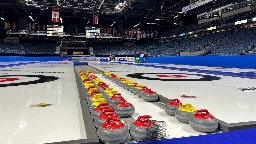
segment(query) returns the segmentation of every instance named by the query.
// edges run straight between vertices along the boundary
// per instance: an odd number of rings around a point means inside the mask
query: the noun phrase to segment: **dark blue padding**
[[[36,57],[26,56],[0,56],[0,62],[7,62],[22,61],[39,61],[43,62],[48,61],[58,61],[69,60],[73,58],[67,57],[51,56],[45,56],[39,57],[41,56]]]
[[[74,61],[73,64],[74,62],[74,66],[84,65],[88,65],[88,62],[84,62]]]
[[[242,130],[227,132],[212,134],[203,135],[199,136],[194,136],[181,138],[177,138],[165,140],[152,141],[144,142],[140,142],[136,144],[255,144],[256,140],[256,129],[254,128],[255,129],[250,129]]]
[[[159,57],[149,57],[148,60],[149,63],[169,64],[191,65],[205,66],[218,67],[223,67],[228,68],[232,67],[241,68],[256,68],[256,62],[255,64],[256,59],[256,55],[249,55],[247,56],[203,56],[179,56]],[[143,58],[141,58],[141,61],[143,61]]]

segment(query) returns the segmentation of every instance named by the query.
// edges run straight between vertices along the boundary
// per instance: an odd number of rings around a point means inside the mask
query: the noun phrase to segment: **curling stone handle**
[[[103,104],[99,104],[98,107],[103,107],[108,106],[108,103],[101,103]]]
[[[119,93],[115,93],[112,95],[116,97],[117,95],[117,97],[122,95]]]
[[[198,115],[199,114],[203,114],[208,115],[210,114],[208,110],[204,109],[200,109],[202,110],[197,110]]]
[[[111,114],[116,110],[112,109],[106,109],[103,113],[107,115],[111,113]]]
[[[120,95],[115,95],[115,94],[111,97],[116,98],[124,98]]]
[[[194,107],[190,104],[183,104],[182,107],[192,108]]]
[[[94,97],[95,99],[99,99],[103,97],[100,95],[95,94]]]
[[[149,115],[142,115],[144,116],[139,116],[137,120],[138,121],[142,122],[143,121],[150,119],[152,117]]]
[[[121,121],[117,118],[116,117],[112,118],[107,118],[105,122],[109,125],[115,125],[116,123],[114,122],[118,122]]]
[[[180,103],[179,99],[172,99],[170,100],[171,102]]]
[[[105,98],[99,98],[95,100],[97,101],[95,102],[105,102]]]

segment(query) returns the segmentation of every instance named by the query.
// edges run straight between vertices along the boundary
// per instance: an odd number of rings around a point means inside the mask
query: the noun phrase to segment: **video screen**
[[[99,38],[100,34],[100,30],[96,29],[98,30],[86,30],[86,38]]]

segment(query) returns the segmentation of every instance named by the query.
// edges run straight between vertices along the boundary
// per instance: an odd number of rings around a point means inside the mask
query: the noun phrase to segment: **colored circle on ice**
[[[36,75],[1,75],[0,78],[0,87],[18,86],[25,85],[37,84],[42,83],[54,81],[59,79],[58,77],[52,76]]]
[[[20,79],[18,78],[0,78],[0,82],[10,82],[15,81]]]
[[[215,76],[201,74],[197,74],[183,73],[135,73],[133,74],[127,74],[126,76],[128,77],[140,79],[151,80],[168,81],[208,81],[219,80],[222,78]]]
[[[186,78],[187,76],[179,74],[157,74],[156,76],[160,77],[160,78],[164,77],[164,78],[168,77],[166,78]]]

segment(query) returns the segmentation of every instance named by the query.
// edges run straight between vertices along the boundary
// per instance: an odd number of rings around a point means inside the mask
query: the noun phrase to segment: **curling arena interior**
[[[0,0],[0,144],[136,144],[243,144],[254,144],[256,140],[256,38],[256,0],[124,0]]]

